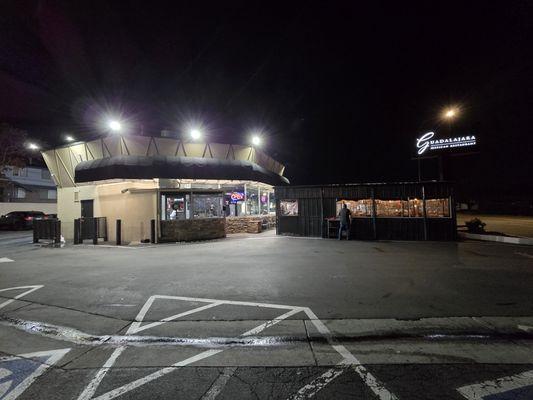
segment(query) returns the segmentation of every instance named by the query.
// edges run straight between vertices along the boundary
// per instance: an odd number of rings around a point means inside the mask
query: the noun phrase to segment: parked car
[[[19,230],[26,229],[32,229],[34,220],[47,219],[47,215],[45,213],[38,211],[14,211],[0,217],[0,228],[3,229]]]

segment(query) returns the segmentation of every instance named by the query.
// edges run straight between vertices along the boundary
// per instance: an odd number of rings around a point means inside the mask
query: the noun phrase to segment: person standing
[[[346,203],[343,203],[343,205],[339,213],[339,217],[340,225],[339,229],[338,238],[340,241],[342,238],[342,234],[343,230],[346,230],[347,241],[348,240],[350,239],[351,214],[351,212],[347,207]]]

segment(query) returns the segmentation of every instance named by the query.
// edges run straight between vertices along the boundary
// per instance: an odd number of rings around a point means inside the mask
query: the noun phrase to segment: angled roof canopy
[[[283,177],[284,166],[261,151],[253,147],[238,145],[214,143],[193,143],[174,138],[127,135],[111,135],[88,142],[76,143],[43,152],[43,157],[58,187],[71,187],[83,182],[116,178],[131,179],[163,178],[252,180],[276,185],[288,183],[287,179]]]

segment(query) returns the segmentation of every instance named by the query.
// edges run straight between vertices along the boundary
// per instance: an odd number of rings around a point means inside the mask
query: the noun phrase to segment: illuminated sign
[[[243,192],[232,192],[230,196],[232,204],[233,203],[235,203],[239,201],[244,201],[245,197],[245,196]]]
[[[473,135],[453,137],[452,138],[434,139],[435,133],[433,132],[429,132],[416,139],[416,144],[418,156],[428,151],[447,149],[463,147],[472,146],[476,145],[476,137]]]

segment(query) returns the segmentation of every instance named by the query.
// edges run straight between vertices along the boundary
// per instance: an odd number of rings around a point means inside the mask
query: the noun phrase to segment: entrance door
[[[81,203],[81,217],[84,218],[92,218],[94,217],[93,208],[93,200],[82,200]]]

